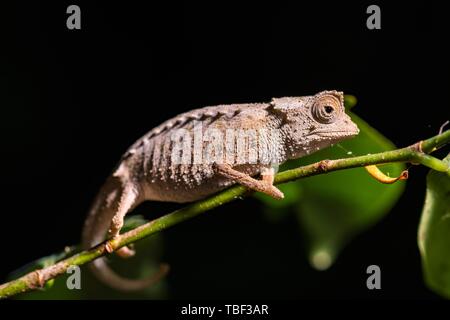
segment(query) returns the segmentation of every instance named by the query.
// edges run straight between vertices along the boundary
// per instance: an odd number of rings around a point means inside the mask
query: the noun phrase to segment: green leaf
[[[351,95],[344,95],[344,104],[346,109],[349,110],[354,107],[357,103],[357,98],[355,96]]]
[[[418,232],[418,244],[422,259],[422,263],[425,280],[428,286],[437,293],[445,297],[450,299],[450,218],[450,172],[444,173],[430,170],[427,179],[427,185],[426,196]],[[450,164],[450,153],[444,160],[446,163]]]
[[[266,204],[266,215],[282,216],[287,212],[295,213],[308,243],[308,254],[311,265],[317,269],[323,270],[331,266],[342,249],[352,238],[377,222],[390,210],[397,201],[404,189],[405,183],[400,181],[391,185],[381,184],[367,174],[364,168],[355,168],[325,174],[298,180],[283,187],[288,201],[277,201],[263,195],[256,196]],[[395,149],[395,145],[353,113],[348,111],[348,113],[360,129],[360,134],[353,139],[345,141],[337,145],[283,165],[282,170],[293,168],[326,159],[344,158],[353,155],[361,155],[380,152]],[[392,164],[381,167],[385,174],[392,176],[398,176],[404,169],[404,164]]]

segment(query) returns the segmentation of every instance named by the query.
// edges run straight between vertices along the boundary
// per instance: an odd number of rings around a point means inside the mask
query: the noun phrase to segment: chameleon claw
[[[36,276],[36,280],[37,288],[43,288],[45,284],[45,282],[43,278],[43,276],[40,270],[36,270],[35,272]]]
[[[114,253],[114,248],[111,242],[111,240],[108,240],[105,245],[105,249],[110,255],[113,251]]]
[[[284,193],[280,190],[274,186],[272,185],[270,185],[270,187],[268,191],[269,195],[278,200],[280,200],[284,199]]]

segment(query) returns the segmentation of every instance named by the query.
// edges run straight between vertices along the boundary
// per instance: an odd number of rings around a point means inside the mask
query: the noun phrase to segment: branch
[[[113,240],[108,240],[89,250],[83,251],[48,267],[33,271],[13,281],[0,285],[0,299],[10,297],[19,293],[30,291],[44,286],[47,281],[64,273],[72,265],[82,265],[107,254],[106,246],[115,250],[173,226],[229,202],[248,195],[246,188],[237,185],[208,198],[194,203],[138,227],[119,236]],[[450,129],[431,138],[417,143],[411,146],[395,150],[343,159],[331,160],[323,160],[319,162],[278,173],[275,178],[275,184],[280,184],[311,176],[344,169],[396,162],[407,162],[424,165],[432,169],[443,172],[450,172],[448,165],[444,162],[427,154],[450,142]]]

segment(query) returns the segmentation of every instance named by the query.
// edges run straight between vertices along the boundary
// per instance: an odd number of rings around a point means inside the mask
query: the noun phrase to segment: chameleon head
[[[285,147],[288,158],[297,158],[324,148],[340,141],[357,135],[360,132],[357,126],[345,112],[343,92],[333,91],[323,91],[313,96],[298,97],[274,98],[271,103],[273,109],[282,115],[283,123],[282,130],[286,136],[287,145]]]

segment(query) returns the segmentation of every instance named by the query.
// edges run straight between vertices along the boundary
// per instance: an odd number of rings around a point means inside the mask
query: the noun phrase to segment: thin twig
[[[13,281],[0,285],[0,298],[5,298],[42,287],[47,281],[65,273],[70,265],[82,265],[107,254],[106,246],[115,250],[173,226],[226,203],[233,201],[246,195],[246,189],[241,186],[235,186],[208,198],[191,204],[183,208],[149,222],[123,234],[111,241],[107,241],[89,250],[83,251],[48,267],[31,272]],[[275,178],[275,184],[280,184],[311,176],[344,169],[397,162],[404,162],[419,163],[438,171],[450,172],[448,165],[444,162],[427,154],[450,142],[450,129],[438,135],[405,148],[368,155],[334,160],[323,160],[319,162],[279,173]]]

